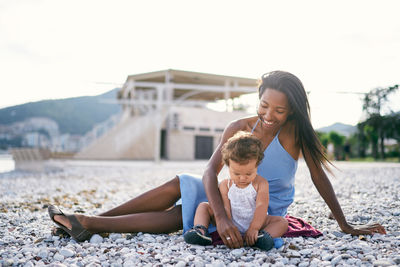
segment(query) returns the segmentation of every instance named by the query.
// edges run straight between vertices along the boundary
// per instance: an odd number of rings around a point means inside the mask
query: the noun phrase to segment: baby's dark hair
[[[264,156],[261,141],[251,133],[243,131],[238,131],[235,135],[228,139],[228,140],[223,146],[221,151],[224,163],[229,167],[229,160],[235,161],[240,164],[246,164],[249,160],[256,159],[257,161],[256,165],[258,166],[261,162]]]

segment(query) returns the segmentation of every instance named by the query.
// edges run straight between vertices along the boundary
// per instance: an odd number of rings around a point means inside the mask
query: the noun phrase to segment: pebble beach
[[[128,233],[124,234],[112,233],[93,236],[89,241],[78,243],[68,237],[52,236],[51,229],[54,225],[47,213],[48,204],[56,204],[66,213],[79,212],[94,215],[109,209],[169,180],[178,174],[183,172],[201,174],[206,164],[206,161],[186,162],[162,162],[158,164],[151,162],[105,161],[74,161],[50,162],[57,168],[47,172],[33,173],[15,171],[0,173],[0,266],[110,266],[114,267],[127,266],[303,266],[400,266],[400,163],[361,163],[337,162],[330,179],[348,221],[355,224],[381,223],[386,229],[387,235],[376,234],[372,236],[353,236],[342,233],[335,220],[329,218],[329,210],[313,185],[307,168],[304,162],[300,161],[296,176],[296,190],[295,201],[289,208],[290,215],[302,218],[324,233],[322,237],[315,238],[284,238],[284,245],[278,249],[273,249],[267,252],[252,248],[229,249],[224,246],[195,246],[184,243],[182,232],[167,234]],[[220,175],[220,179],[226,178],[227,171],[225,168]]]

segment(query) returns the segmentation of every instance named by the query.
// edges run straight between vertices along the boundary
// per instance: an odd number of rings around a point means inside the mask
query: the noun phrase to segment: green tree
[[[391,138],[397,141],[397,150],[399,157],[399,162],[400,160],[400,112],[398,112],[386,116],[384,121],[385,135],[386,138]]]
[[[367,136],[366,135],[364,130],[365,122],[362,122],[357,124],[357,131],[355,135],[356,135],[357,141],[357,149],[358,157],[363,158],[367,157],[366,156],[366,152],[368,147],[369,141]]]
[[[388,100],[389,95],[393,93],[400,87],[397,83],[396,85],[385,88],[378,87],[373,89],[368,93],[364,96],[363,103],[363,110],[365,110],[366,111],[368,115],[377,114],[381,115],[381,112],[383,108],[388,101],[389,99]]]
[[[379,158],[378,153],[378,145],[379,137],[378,132],[376,128],[376,125],[374,125],[371,119],[369,119],[364,126],[363,130],[367,139],[371,145],[372,147],[372,157],[373,155],[374,159],[378,159]]]
[[[341,159],[341,157],[343,150],[343,145],[345,141],[345,136],[341,135],[338,133],[334,131],[331,131],[329,134],[329,141],[333,143],[334,146],[335,156],[336,159]]]
[[[317,130],[317,135],[322,145],[323,145],[326,149],[329,141],[329,138],[328,134],[322,132],[318,132]]]
[[[371,143],[374,157],[376,159],[379,157],[378,146],[380,147],[380,158],[385,158],[384,144],[385,132],[385,119],[382,115],[382,110],[385,106],[389,109],[386,105],[389,100],[389,95],[395,92],[400,86],[396,84],[396,85],[385,88],[381,88],[381,87],[373,89],[368,93],[365,96],[363,100],[363,110],[367,112],[368,117],[365,123],[363,131],[365,132]],[[379,141],[380,146],[378,144]]]

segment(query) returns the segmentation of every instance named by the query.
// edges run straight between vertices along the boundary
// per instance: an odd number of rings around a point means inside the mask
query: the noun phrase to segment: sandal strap
[[[263,230],[260,230],[258,234],[258,238],[261,237],[265,235],[271,238],[272,238],[270,234],[267,232]]]
[[[57,223],[54,219],[55,214],[56,215],[65,216],[63,212],[57,207],[53,205],[50,205],[48,208],[48,212],[50,216],[50,217],[53,221],[53,222]]]
[[[200,229],[204,231],[204,235],[207,236],[208,236],[208,230],[205,226],[201,225],[195,225],[193,228],[193,229],[201,234],[203,234],[201,231],[199,232]]]
[[[79,241],[83,241],[88,239],[93,235],[88,230],[83,227],[74,214],[67,214],[66,216],[70,222],[72,227],[70,235]]]

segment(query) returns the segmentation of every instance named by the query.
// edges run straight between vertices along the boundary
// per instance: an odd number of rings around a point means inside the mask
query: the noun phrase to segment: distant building
[[[32,117],[22,121],[16,122],[12,124],[5,126],[6,125],[0,126],[0,140],[4,141],[4,147],[18,147],[22,146],[27,147],[48,148],[49,149],[53,148],[54,144],[54,140],[59,136],[59,131],[58,124],[53,120],[48,118],[40,117]]]
[[[253,79],[202,73],[174,70],[168,70],[127,76],[127,80],[118,94],[118,101],[123,107],[123,112],[118,123],[106,133],[76,154],[76,158],[83,159],[118,159],[157,160],[161,158],[176,160],[208,159],[218,144],[225,126],[231,121],[250,114],[243,111],[234,111],[232,99],[237,98],[242,95],[257,92],[257,80]],[[219,112],[208,108],[209,104],[221,100],[225,101],[225,112]]]

